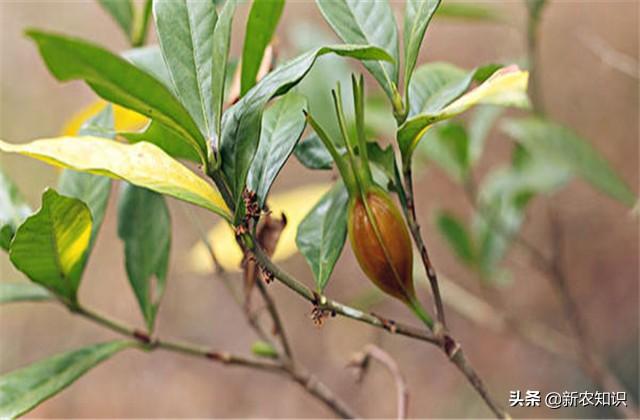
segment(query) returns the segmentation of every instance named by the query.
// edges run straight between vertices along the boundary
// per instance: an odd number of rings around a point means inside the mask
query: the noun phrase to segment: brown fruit
[[[412,275],[413,269],[413,253],[410,237],[400,212],[386,192],[378,188],[373,188],[365,194],[370,212],[370,215],[360,196],[351,198],[349,209],[348,234],[352,248],[360,266],[369,279],[384,292],[403,301],[408,304],[415,299],[415,294]]]

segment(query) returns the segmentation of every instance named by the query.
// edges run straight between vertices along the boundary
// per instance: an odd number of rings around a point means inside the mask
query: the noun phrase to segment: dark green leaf
[[[186,108],[201,131],[207,137],[214,131],[211,129],[212,103],[211,87],[213,62],[212,57],[214,28],[217,21],[217,15],[215,7],[212,1],[191,0],[153,0],[153,13],[162,54],[172,77],[178,97]]]
[[[461,182],[465,180],[470,169],[469,160],[469,140],[464,126],[458,123],[445,123],[434,127],[427,131],[418,147],[418,151],[437,164],[451,176],[456,181]]]
[[[368,157],[371,163],[381,170],[384,174],[387,180],[387,184],[395,182],[396,165],[395,156],[392,146],[388,145],[384,150],[377,142],[368,142],[367,147]]]
[[[128,39],[129,39],[132,33],[134,10],[132,0],[98,0],[101,5],[113,18],[123,31]]]
[[[165,199],[162,195],[146,189],[127,184],[124,187],[119,200],[118,213],[118,235],[124,241],[125,249],[125,264],[130,283],[134,291],[149,331],[152,331],[157,310],[165,288],[168,267],[171,238],[171,221]]]
[[[259,204],[263,205],[273,182],[293,151],[305,128],[306,120],[302,111],[306,106],[306,101],[303,96],[295,92],[290,92],[265,111],[263,115],[259,146],[248,175],[247,184],[249,189],[256,192]]]
[[[35,40],[49,69],[58,80],[64,81],[80,79],[85,80],[96,93],[108,101],[133,110],[158,121],[177,132],[197,151],[204,162],[206,155],[205,140],[188,112],[166,87],[152,76],[141,70],[126,60],[102,48],[82,40],[38,31],[30,30],[27,35]]]
[[[474,21],[501,22],[505,21],[505,18],[495,8],[471,2],[456,2],[446,1],[437,9],[435,16],[438,18],[443,18],[460,19]]]
[[[341,0],[315,0],[326,20],[342,40],[349,44],[372,45],[380,47],[389,53],[393,59],[391,63],[373,62],[364,62],[364,64],[380,84],[389,98],[393,99],[398,82],[399,46],[397,28],[393,12],[387,0],[373,1]]]
[[[17,230],[10,247],[10,258],[15,267],[28,276],[31,280],[44,286],[62,297],[70,303],[75,303],[82,272],[84,266],[91,237],[92,220],[90,211],[86,204],[77,199],[62,196],[51,189],[47,189],[42,196],[42,207],[38,212],[27,218]]]
[[[474,245],[468,231],[462,222],[455,216],[447,212],[440,212],[437,216],[436,223],[440,232],[447,241],[449,245],[460,259],[467,264],[472,265],[475,260],[475,252]]]
[[[87,252],[90,253],[97,237],[98,232],[102,224],[111,188],[111,180],[107,177],[74,171],[69,169],[64,169],[61,175],[58,184],[58,191],[63,195],[75,198],[83,202],[89,207],[92,217],[92,227],[91,238]],[[83,124],[79,131],[79,135],[88,135],[113,138],[114,122],[112,108],[110,105]]]
[[[247,22],[243,52],[242,56],[241,81],[241,96],[243,96],[249,89],[255,85],[258,72],[264,53],[274,34],[285,4],[285,0],[254,0],[249,15]]]
[[[229,66],[228,59],[233,18],[236,6],[236,0],[227,0],[222,10],[215,28],[213,38],[213,61],[215,64],[212,70],[212,79],[211,83],[212,93],[212,115],[214,134],[213,138],[217,139],[214,145],[219,146],[218,142],[221,135],[221,128],[222,110],[225,94],[225,86],[228,67]]]
[[[9,245],[18,227],[24,220],[28,216],[32,213],[32,210],[23,198],[13,181],[4,173],[0,166],[0,246],[7,251],[9,249]]]
[[[333,166],[333,160],[330,154],[316,133],[313,133],[298,143],[294,149],[294,153],[297,159],[306,167],[313,170],[330,170]]]
[[[11,418],[18,417],[60,392],[89,370],[103,361],[122,350],[137,345],[133,342],[120,340],[104,343],[57,355],[25,367],[0,376],[0,418]]]
[[[35,301],[52,300],[54,297],[45,289],[35,284],[31,283],[3,282],[0,282],[0,303],[9,303],[16,302]]]
[[[339,45],[319,48],[301,55],[286,63],[266,76],[239,101],[225,112],[223,122],[221,151],[222,157],[222,168],[228,180],[232,196],[238,201],[244,187],[248,171],[258,145],[260,131],[262,111],[267,102],[275,96],[282,95],[295,86],[306,74],[319,56],[330,53],[362,59],[376,59],[381,60],[390,59],[387,53],[377,47],[365,46]]]
[[[404,78],[405,87],[409,86],[416,64],[420,49],[426,30],[433,15],[440,4],[440,0],[407,0],[405,8],[404,31]]]
[[[510,120],[504,126],[505,131],[512,137],[526,148],[529,152],[548,160],[552,164],[573,174],[581,177],[594,187],[626,205],[631,207],[635,204],[637,197],[629,188],[627,184],[618,176],[608,163],[589,143],[567,128],[553,122],[533,117],[517,120]]]
[[[296,238],[298,248],[311,267],[318,290],[321,294],[327,284],[336,263],[340,255],[346,239],[347,229],[347,217],[348,193],[343,183],[339,182],[328,192],[319,201],[299,225]]]

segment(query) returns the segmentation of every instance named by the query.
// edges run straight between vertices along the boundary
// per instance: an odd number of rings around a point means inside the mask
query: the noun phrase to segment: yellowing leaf
[[[142,142],[131,145],[96,137],[86,136],[84,137],[63,137],[37,140],[23,144],[12,144],[0,141],[0,150],[29,156],[43,161],[52,165],[124,180],[136,185],[189,202],[208,209],[230,220],[230,213],[218,191],[204,180],[153,144]]]
[[[440,110],[420,114],[407,120],[400,128],[397,136],[401,152],[406,164],[409,160],[417,144],[426,132],[434,123],[451,118],[466,111],[477,104],[492,104],[496,105],[524,107],[528,106],[527,88],[528,80],[528,72],[520,70],[517,66],[513,65],[501,69],[497,71],[481,84],[468,92]]]
[[[114,104],[113,106],[114,116],[114,127],[117,132],[126,131],[135,131],[143,128],[147,124],[148,119],[142,115],[130,110]],[[77,135],[80,129],[85,122],[100,112],[106,106],[107,102],[103,100],[97,100],[74,114],[66,123],[62,131],[63,135],[68,136]]]
[[[280,193],[271,195],[267,204],[277,218],[284,211],[288,223],[282,232],[273,257],[274,261],[285,260],[297,252],[295,238],[298,226],[309,211],[331,187],[332,183],[324,183],[320,184],[312,184],[300,187]],[[228,271],[239,271],[242,258],[242,253],[235,240],[233,229],[225,222],[220,222],[209,231],[207,237],[221,266]],[[201,274],[212,272],[214,268],[211,258],[205,245],[201,242],[193,247],[188,256],[190,269]]]

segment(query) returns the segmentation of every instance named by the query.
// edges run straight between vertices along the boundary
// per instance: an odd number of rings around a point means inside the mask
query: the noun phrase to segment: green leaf
[[[14,418],[23,415],[44,401],[65,389],[86,372],[103,361],[126,348],[136,346],[135,342],[120,340],[95,345],[57,355],[25,367],[0,376],[0,418]]]
[[[474,245],[468,231],[462,222],[458,218],[451,214],[443,211],[437,215],[436,223],[440,232],[447,241],[449,245],[460,259],[465,263],[469,265],[473,264],[475,260],[475,252]]]
[[[252,344],[251,350],[254,355],[265,358],[278,359],[279,355],[277,351],[273,346],[266,342],[262,341],[257,341]]]
[[[472,21],[504,22],[506,18],[493,7],[489,7],[471,2],[454,2],[446,1],[439,7],[435,14],[436,18],[441,18],[460,19]]]
[[[40,210],[25,220],[17,230],[10,247],[9,255],[13,265],[33,281],[51,290],[70,303],[75,303],[82,272],[87,255],[92,225],[91,214],[86,204],[77,199],[62,196],[51,189],[47,189],[42,196],[42,206]]]
[[[128,40],[132,34],[133,24],[134,9],[132,0],[98,0],[101,5],[113,18],[123,31]]]
[[[312,270],[318,291],[322,293],[327,284],[336,263],[341,253],[346,239],[347,229],[347,217],[348,193],[343,183],[339,181],[330,191],[326,193],[308,214],[299,225],[296,238],[298,248],[309,264]]]
[[[171,75],[162,55],[161,48],[157,45],[153,45],[145,47],[137,48],[128,50],[122,53],[122,56],[140,69],[155,77],[159,81],[170,91],[175,94],[176,89],[171,78]]]
[[[405,8],[404,31],[404,77],[405,89],[408,89],[416,64],[422,42],[427,28],[436,10],[440,4],[441,0],[407,0]]]
[[[373,1],[345,0],[315,0],[324,17],[333,29],[344,42],[350,44],[365,44],[378,46],[388,52],[393,59],[390,63],[374,62],[363,62],[365,66],[379,83],[389,98],[393,100],[398,82],[399,46],[397,28],[392,9],[387,0]]]
[[[192,0],[153,0],[153,12],[162,53],[173,80],[179,98],[205,137],[211,135],[212,98],[211,94],[213,35],[217,19],[217,15],[214,3],[210,1]]]
[[[53,165],[127,181],[133,184],[192,203],[212,211],[229,220],[231,215],[219,192],[208,183],[154,145],[146,142],[131,145],[101,138],[88,137],[65,137],[37,140],[23,144],[11,144],[0,141],[0,150],[7,152],[18,153],[38,159]]]
[[[118,134],[126,139],[128,142],[133,144],[141,142],[147,142],[156,145],[170,156],[177,159],[186,159],[198,163],[200,162],[200,158],[197,152],[185,142],[181,136],[171,129],[155,121],[151,121],[142,132],[122,132]]]
[[[9,177],[4,172],[0,166],[0,247],[6,250],[9,250],[9,245],[18,227],[32,212],[32,210],[20,193],[17,187]]]
[[[309,169],[316,170],[330,170],[333,166],[333,160],[330,154],[316,133],[313,133],[299,142],[294,149],[294,155],[302,165]]]
[[[514,236],[519,230],[523,223],[527,206],[536,195],[541,193],[548,194],[556,190],[567,182],[570,175],[568,171],[558,166],[542,156],[529,155],[519,160],[517,165],[497,168],[487,175],[479,189],[478,202],[479,212],[475,218],[473,228],[478,248],[478,261],[481,274],[485,277],[495,280],[498,271],[497,267],[508,250]]]
[[[504,128],[505,132],[526,148],[530,152],[547,160],[554,165],[584,179],[595,188],[624,204],[629,207],[633,207],[637,198],[627,185],[615,172],[604,158],[586,141],[570,130],[556,123],[539,118],[532,117],[518,120],[511,120],[505,123]]]
[[[62,173],[58,182],[58,191],[63,195],[70,197],[76,198],[85,203],[89,207],[92,217],[92,227],[91,238],[88,249],[88,253],[90,253],[97,237],[98,232],[102,224],[111,188],[111,182],[110,178],[74,171],[66,168]],[[105,109],[88,120],[79,130],[79,135],[93,135],[113,138],[114,121],[112,108],[109,104]]]
[[[387,179],[387,183],[393,184],[395,182],[396,166],[395,156],[392,145],[388,145],[384,150],[377,142],[367,142],[367,151],[370,162],[382,171]]]
[[[278,174],[288,159],[306,127],[306,119],[302,111],[306,106],[306,101],[303,96],[295,92],[290,92],[265,111],[263,115],[259,146],[248,175],[247,184],[249,189],[256,192],[259,203],[261,207],[265,202],[269,191]]]
[[[64,81],[82,79],[102,98],[156,120],[177,132],[195,149],[204,163],[206,159],[206,147],[204,138],[186,109],[161,82],[124,59],[98,46],[79,39],[32,30],[26,33],[35,41],[49,69],[58,80]]]
[[[469,159],[469,140],[465,127],[458,123],[449,123],[438,125],[427,131],[423,140],[418,147],[418,151],[425,155],[428,159],[436,163],[454,179],[458,182],[463,182],[467,177],[470,168]]]
[[[126,184],[123,188],[119,201],[118,212],[118,235],[123,240],[125,247],[125,263],[129,281],[134,292],[147,325],[148,331],[152,332],[156,315],[165,287],[168,268],[171,239],[171,222],[168,208],[162,195],[146,189]]]
[[[232,24],[236,6],[236,0],[227,0],[222,10],[215,28],[213,38],[213,61],[215,64],[212,69],[212,79],[211,83],[212,97],[212,118],[214,131],[215,147],[219,146],[218,142],[221,135],[222,124],[221,124],[223,104],[225,95],[225,84],[229,65],[228,60],[231,36]]]
[[[418,142],[430,126],[437,122],[454,117],[479,104],[492,104],[497,105],[527,107],[528,103],[526,92],[527,88],[528,72],[519,70],[516,66],[509,66],[496,71],[481,84],[463,95],[459,96],[470,84],[473,79],[483,79],[491,69],[481,68],[474,71],[472,76],[468,76],[460,83],[454,82],[447,85],[426,102],[425,106],[426,110],[420,114],[406,120],[399,129],[397,135],[398,142],[405,166],[409,163],[414,150]]]
[[[498,117],[503,113],[504,108],[490,105],[478,106],[469,123],[469,143],[468,150],[469,160],[472,165],[476,163],[481,157],[484,147],[485,141]]]
[[[248,17],[245,34],[244,46],[242,56],[241,81],[241,96],[244,96],[248,90],[256,84],[256,80],[260,65],[266,48],[271,41],[281,16],[285,4],[285,0],[254,0]]]
[[[44,288],[32,283],[4,282],[0,282],[0,303],[24,302],[27,301],[39,301],[52,300],[54,297]]]
[[[444,62],[432,62],[419,67],[415,72],[413,77],[410,82],[408,94],[409,112],[409,118],[421,112],[426,106],[429,99],[432,98],[445,87],[464,79],[466,74],[465,71],[452,64]],[[468,88],[467,84],[462,92],[457,95],[461,94]]]
[[[257,148],[260,135],[261,119],[264,106],[273,97],[284,94],[296,85],[305,76],[319,56],[330,53],[365,60],[371,59],[384,60],[392,59],[387,53],[377,47],[367,46],[338,45],[318,48],[303,54],[286,63],[266,76],[239,101],[225,112],[222,124],[222,141],[221,146],[222,168],[228,180],[232,196],[238,201],[246,182],[247,174]]]

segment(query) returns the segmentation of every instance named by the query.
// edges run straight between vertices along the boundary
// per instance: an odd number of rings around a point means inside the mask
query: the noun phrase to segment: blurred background
[[[550,1],[541,20],[539,42],[540,85],[547,114],[589,140],[636,193],[638,176],[638,75],[621,71],[608,63],[600,44],[638,63],[638,23],[640,4],[636,1]],[[464,218],[473,212],[460,187],[435,166],[426,165],[416,180],[418,216],[434,262],[441,275],[474,296],[487,299],[488,305],[479,309],[465,301],[447,305],[450,327],[496,398],[506,407],[510,390],[579,391],[595,389],[575,361],[527,341],[507,328],[489,328],[460,314],[460,310],[491,310],[504,303],[511,313],[566,334],[569,329],[551,282],[532,267],[523,251],[514,246],[503,261],[512,278],[489,295],[475,274],[459,262],[433,224],[434,211],[445,208]],[[278,376],[215,364],[171,353],[125,351],[91,371],[71,387],[28,414],[34,417],[327,417],[333,414],[296,385]],[[577,180],[549,199],[539,198],[529,208],[522,236],[550,253],[549,208],[558,216],[564,231],[564,264],[572,293],[586,321],[596,349],[637,401],[638,387],[638,222],[628,209]],[[345,367],[352,354],[368,343],[376,343],[394,357],[406,377],[410,391],[409,415],[416,417],[490,417],[490,412],[457,370],[434,347],[339,317],[328,320],[322,328],[315,327],[309,317],[312,307],[276,282],[268,287],[284,315],[286,328],[298,359],[364,417],[394,417],[396,408],[394,384],[382,366],[374,365],[361,385]],[[23,38],[25,28],[36,27],[81,36],[120,52],[129,46],[111,18],[93,1],[0,1],[0,138],[13,143],[58,135],[68,118],[96,98],[82,82],[60,84],[49,75],[32,43]],[[180,205],[170,200],[173,228],[170,273],[157,324],[158,334],[248,355],[255,337],[226,289],[214,275],[192,273],[187,255],[199,237]],[[420,61],[448,61],[467,69],[489,62],[522,62],[526,52],[526,7],[516,0],[485,3],[505,18],[498,22],[435,18],[428,30]],[[53,354],[112,338],[113,334],[68,313],[58,305],[31,303],[0,306],[0,372],[8,371]],[[140,327],[144,325],[125,273],[122,243],[116,234],[115,194],[112,193],[107,215],[80,288],[80,298],[87,305]],[[290,57],[324,39],[338,42],[312,2],[292,1],[287,3],[277,34],[280,59]],[[43,187],[56,184],[57,171],[37,161],[3,154],[0,162],[34,208],[38,208]],[[347,245],[326,294],[341,301],[362,303],[370,288]],[[330,172],[310,172],[292,158],[274,186],[274,193],[333,178]],[[479,179],[495,165],[508,159],[514,143],[493,129],[475,177]],[[617,413],[597,408],[552,410],[536,407],[510,409],[514,417],[613,417]],[[367,309],[391,318],[416,323],[400,303],[384,298]],[[243,3],[235,19],[232,55],[239,56],[248,7]],[[302,257],[297,255],[281,264],[312,287],[310,270]],[[1,252],[0,275],[3,281],[24,280]],[[218,222],[205,212],[195,211],[207,229]],[[401,22],[403,5],[394,2],[397,20]],[[354,65],[347,60],[334,60],[335,66]],[[319,78],[333,76],[331,64]]]

